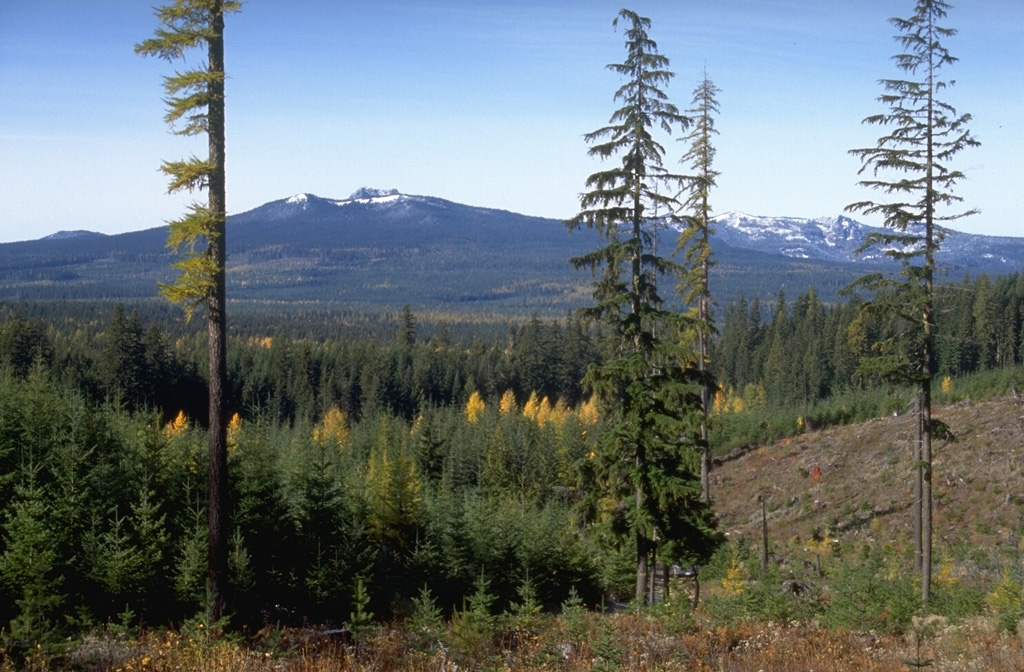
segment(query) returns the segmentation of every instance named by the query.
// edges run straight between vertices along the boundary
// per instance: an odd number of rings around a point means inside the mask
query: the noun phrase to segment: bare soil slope
[[[816,533],[840,539],[910,540],[911,532],[914,418],[908,414],[810,433],[726,457],[712,471],[712,494],[722,527],[732,539],[746,537],[753,544],[761,539],[761,494],[767,501],[769,536],[774,550],[806,540]],[[1022,527],[1024,428],[1012,397],[982,402],[963,402],[935,409],[934,415],[946,423],[957,437],[957,442],[933,442],[934,545],[936,557],[966,542],[984,548],[1017,547]]]

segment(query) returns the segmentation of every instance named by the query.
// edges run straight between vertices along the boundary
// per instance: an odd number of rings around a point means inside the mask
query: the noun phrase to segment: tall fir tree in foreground
[[[874,298],[865,308],[897,318],[900,327],[878,346],[879,356],[864,360],[861,369],[866,374],[914,384],[918,388],[919,434],[915,449],[916,490],[921,494],[915,498],[920,532],[921,599],[926,603],[930,596],[932,562],[931,483],[932,440],[949,435],[946,427],[932,416],[932,384],[935,361],[935,291],[936,256],[945,233],[940,224],[975,213],[956,207],[963,200],[952,191],[964,174],[950,167],[950,161],[962,150],[979,144],[966,128],[971,119],[937,96],[952,83],[939,78],[941,70],[957,61],[942,44],[942,40],[956,35],[956,30],[939,26],[951,6],[941,0],[917,0],[913,17],[889,19],[899,32],[895,37],[905,51],[893,57],[898,68],[907,74],[907,79],[881,79],[884,93],[877,99],[889,109],[863,121],[887,129],[875,147],[851,150],[862,162],[861,174],[871,174],[858,184],[891,196],[887,202],[863,201],[848,205],[848,211],[882,215],[887,231],[869,235],[863,248],[878,248],[902,265],[899,277],[870,273],[854,285],[874,292]]]
[[[189,318],[199,306],[205,307],[208,321],[209,383],[208,588],[208,614],[212,622],[224,616],[227,584],[227,414],[224,405],[227,390],[225,288],[225,234],[226,212],[225,180],[224,15],[239,9],[241,4],[232,0],[175,0],[155,9],[160,25],[154,37],[135,45],[136,53],[172,61],[185,58],[185,53],[198,48],[206,49],[206,62],[163,79],[168,109],[165,119],[175,134],[184,136],[207,135],[208,157],[164,162],[161,169],[170,177],[168,192],[207,190],[207,204],[193,203],[185,217],[171,222],[167,246],[186,253],[175,265],[181,272],[176,282],[161,287],[163,295],[172,301],[183,305]]]
[[[681,159],[693,169],[683,207],[685,227],[679,236],[678,248],[685,251],[684,273],[680,280],[680,287],[687,305],[695,311],[699,370],[705,378],[701,392],[700,461],[701,497],[705,502],[710,500],[710,452],[708,419],[715,386],[708,373],[709,359],[709,348],[714,331],[710,310],[711,302],[709,271],[712,264],[710,192],[719,174],[713,167],[716,151],[711,138],[718,134],[713,119],[720,112],[716,96],[720,91],[706,74],[694,92],[693,107],[687,111],[693,117],[694,123],[690,133],[680,140],[688,143],[689,147]]]
[[[688,318],[665,309],[658,291],[658,278],[681,270],[676,263],[657,254],[657,215],[670,216],[680,208],[676,195],[685,187],[685,177],[668,172],[663,165],[665,149],[653,136],[659,129],[666,134],[686,129],[690,122],[668,99],[662,88],[672,79],[668,58],[658,53],[657,45],[648,35],[650,20],[624,8],[612,24],[625,23],[626,61],[606,66],[626,79],[613,98],[623,105],[611,115],[610,124],[586,135],[590,155],[603,159],[619,158],[619,165],[591,175],[580,198],[581,212],[566,223],[570,231],[583,226],[596,230],[604,246],[570,261],[577,268],[589,268],[595,278],[593,296],[596,304],[582,312],[589,319],[603,322],[612,342],[605,362],[588,370],[587,382],[601,402],[609,422],[603,460],[612,496],[624,503],[636,552],[636,601],[642,604],[647,598],[659,545],[687,561],[699,560],[712,550],[716,538],[708,506],[701,502],[694,437],[699,420],[701,378],[693,353],[680,347],[676,338]]]

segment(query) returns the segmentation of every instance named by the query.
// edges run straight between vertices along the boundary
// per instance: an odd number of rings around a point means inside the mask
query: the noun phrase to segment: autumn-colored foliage
[[[513,414],[517,412],[517,406],[514,392],[510,389],[504,392],[499,403],[499,411],[502,416]]]
[[[188,420],[183,411],[179,411],[179,412],[175,419],[168,424],[165,429],[166,432],[169,437],[177,436],[187,430],[189,425]]]
[[[466,418],[469,423],[473,424],[477,422],[485,409],[485,403],[479,392],[474,391],[470,396],[466,403],[465,412]]]
[[[344,413],[337,406],[333,406],[324,414],[322,421],[314,426],[312,435],[313,441],[319,444],[331,443],[338,448],[345,446],[349,435],[348,421]]]

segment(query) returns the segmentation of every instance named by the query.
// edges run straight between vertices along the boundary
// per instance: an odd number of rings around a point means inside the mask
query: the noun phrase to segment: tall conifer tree
[[[673,106],[662,89],[672,79],[668,58],[658,53],[656,43],[648,36],[651,20],[624,8],[612,23],[624,22],[627,56],[623,63],[606,66],[626,79],[613,98],[623,105],[611,115],[610,124],[586,135],[590,155],[603,159],[620,158],[619,165],[591,175],[580,198],[581,212],[566,224],[570,231],[583,226],[596,230],[604,246],[570,261],[577,268],[589,268],[595,277],[593,294],[596,305],[583,311],[586,317],[606,323],[613,352],[602,365],[590,368],[586,380],[600,399],[610,419],[605,454],[609,482],[627,506],[637,559],[636,599],[639,604],[647,600],[651,564],[660,543],[673,545],[677,556],[698,557],[709,551],[715,537],[708,507],[701,503],[694,455],[695,411],[700,408],[699,375],[692,353],[687,353],[674,341],[684,317],[664,309],[657,282],[659,276],[680,270],[677,264],[657,254],[656,215],[679,211],[677,195],[685,184],[685,177],[667,172],[663,164],[664,148],[653,136],[660,129],[667,134],[688,127],[690,120]]]
[[[224,405],[227,390],[225,290],[225,234],[226,212],[225,182],[224,15],[241,7],[235,0],[175,0],[155,9],[160,25],[154,37],[135,45],[136,53],[171,60],[183,59],[186,52],[198,48],[206,49],[206,63],[164,78],[168,110],[165,120],[178,136],[207,135],[208,157],[164,162],[162,169],[170,178],[168,192],[207,190],[207,205],[193,203],[185,216],[170,223],[168,246],[178,251],[185,249],[185,257],[175,265],[182,272],[175,283],[162,286],[162,293],[170,300],[183,305],[189,318],[199,306],[205,307],[208,320],[209,386],[208,592],[210,620],[217,621],[224,615],[227,580],[227,414]]]
[[[898,278],[872,273],[854,284],[875,292],[875,299],[866,307],[896,317],[904,327],[882,344],[883,355],[864,361],[865,372],[915,384],[918,388],[920,438],[915,466],[922,487],[918,502],[921,524],[921,601],[929,600],[931,579],[931,481],[932,439],[945,432],[944,425],[932,417],[932,381],[935,362],[935,336],[934,279],[937,253],[945,233],[940,224],[975,213],[955,208],[961,200],[952,190],[965,175],[949,166],[952,158],[963,149],[979,144],[966,128],[971,118],[937,97],[950,83],[939,79],[941,69],[957,61],[940,42],[956,34],[956,30],[939,26],[951,6],[942,0],[917,0],[914,14],[910,19],[893,18],[889,21],[900,33],[894,37],[904,51],[893,57],[898,68],[908,74],[906,79],[881,79],[884,92],[878,99],[889,110],[866,118],[863,122],[884,127],[889,131],[879,139],[875,147],[851,150],[863,163],[860,173],[872,175],[859,184],[891,196],[887,202],[863,201],[849,205],[846,210],[883,216],[888,231],[870,235],[863,248],[876,247],[903,266]]]
[[[694,172],[689,178],[688,194],[684,202],[684,228],[679,237],[678,248],[685,250],[685,272],[680,282],[680,288],[688,305],[695,308],[698,346],[698,369],[706,377],[701,394],[700,463],[701,495],[703,501],[710,501],[710,450],[708,432],[708,417],[715,386],[707,375],[709,360],[709,348],[713,332],[710,310],[711,298],[709,280],[709,269],[712,264],[710,238],[712,232],[711,221],[710,191],[719,173],[712,168],[716,151],[711,138],[718,133],[714,124],[714,117],[719,111],[719,105],[715,95],[720,92],[706,74],[694,92],[693,107],[687,112],[693,116],[694,124],[689,134],[680,140],[689,142],[689,148],[682,158]]]

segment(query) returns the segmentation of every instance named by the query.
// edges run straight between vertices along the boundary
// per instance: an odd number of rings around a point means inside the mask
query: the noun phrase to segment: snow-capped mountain
[[[342,206],[356,203],[364,205],[390,203],[406,197],[399,193],[396,189],[384,190],[363,187],[354,192],[348,199],[338,200],[326,199],[307,193],[301,193],[283,200],[286,205],[299,205],[304,211],[311,201],[329,203],[338,206]]]
[[[891,264],[883,249],[873,248],[858,252],[869,234],[886,230],[865,225],[847,216],[810,218],[758,216],[735,212],[730,212],[714,217],[713,243],[723,252],[728,248],[800,260],[849,263],[858,265]],[[231,218],[238,223],[287,219],[315,221],[365,219],[398,223],[405,221],[423,223],[441,220],[454,224],[470,213],[475,217],[509,216],[513,213],[461,205],[434,197],[403,194],[397,190],[362,187],[345,199],[323,198],[307,192],[269,203]],[[939,255],[940,264],[952,270],[967,270],[973,274],[1014,272],[1020,268],[1024,247],[1018,238],[983,236],[948,230]],[[363,206],[357,211],[342,212],[338,209],[354,205]],[[560,235],[558,220],[549,220],[554,230]]]
[[[345,199],[325,198],[309,193],[300,193],[290,197],[269,202],[254,209],[229,217],[229,221],[253,223],[286,219],[299,219],[320,220],[338,217],[347,220],[350,215],[341,213],[338,209],[347,206],[380,206],[416,202],[424,202],[447,203],[441,199],[403,194],[395,189],[378,189],[362,187]],[[397,211],[377,209],[377,214],[394,216]]]
[[[866,264],[889,263],[883,249],[870,248],[858,254],[869,234],[888,231],[881,228],[868,226],[845,216],[813,218],[751,216],[743,213],[731,212],[714,217],[714,241],[725,245],[789,258]],[[954,270],[959,269],[988,273],[1013,272],[1021,268],[1024,245],[1020,238],[985,236],[965,233],[947,229],[940,250],[938,260],[941,265]]]
[[[326,198],[302,192],[229,217],[227,227],[229,293],[237,300],[328,301],[363,306],[401,305],[411,302],[426,306],[564,313],[565,309],[585,303],[590,295],[590,274],[574,271],[568,260],[594,250],[599,243],[593,230],[579,229],[569,236],[562,221],[461,204],[435,197],[405,194],[393,189],[361,188],[346,198]],[[816,218],[763,217],[728,212],[714,219],[712,283],[720,305],[740,295],[772,300],[781,288],[792,298],[813,285],[823,300],[839,299],[836,292],[867,272],[896,270],[896,265],[878,250],[855,254],[873,229],[845,216]],[[110,236],[77,232],[57,234],[46,239],[0,245],[0,299],[19,299],[156,297],[157,282],[174,278],[165,226]],[[948,232],[938,259],[948,279],[1019,272],[1024,258],[1024,240],[1003,238]],[[662,228],[662,250],[673,250],[678,233]]]
[[[863,242],[869,228],[847,217],[825,217],[815,219],[753,216],[736,212],[731,212],[714,217],[715,240],[735,247],[800,259],[817,259],[841,261],[853,261],[856,250]]]

